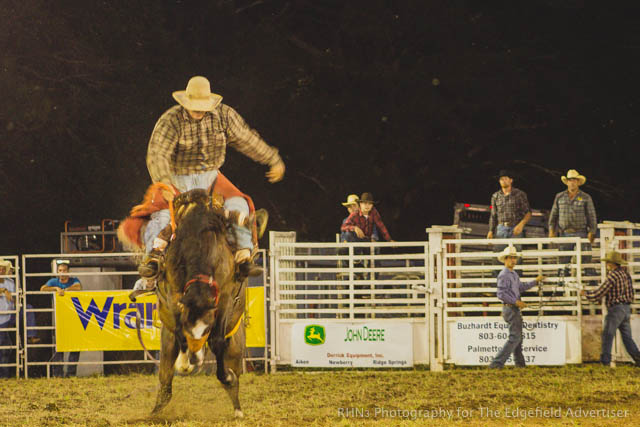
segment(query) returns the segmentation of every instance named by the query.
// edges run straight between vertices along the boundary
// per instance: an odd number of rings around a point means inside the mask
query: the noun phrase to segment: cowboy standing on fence
[[[601,363],[606,366],[610,366],[611,360],[611,350],[616,331],[620,330],[623,343],[628,353],[634,361],[636,366],[640,366],[640,352],[632,337],[630,321],[630,305],[634,300],[633,282],[627,270],[621,266],[627,264],[619,252],[613,251],[606,254],[605,258],[607,274],[606,280],[601,284],[599,288],[593,291],[582,290],[580,294],[591,300],[599,301],[604,295],[607,308],[602,334],[601,353]]]
[[[513,182],[513,173],[503,169],[499,173],[499,183],[501,188],[491,196],[491,210],[489,226],[489,231],[487,235],[487,239],[498,238],[524,237],[523,232],[525,226],[531,218],[531,212],[527,196],[525,192],[512,186]]]
[[[590,241],[581,245],[581,251],[591,251],[591,245],[595,238],[597,223],[595,207],[590,195],[579,189],[586,181],[586,177],[580,174],[572,168],[566,175],[561,177],[561,181],[567,186],[567,190],[558,193],[555,197],[549,217],[549,237],[577,237],[586,238]],[[559,245],[560,251],[568,251],[573,250],[575,246],[573,243]],[[571,259],[569,255],[560,258],[560,264],[568,264]],[[581,263],[591,263],[591,255],[583,255]],[[596,276],[595,269],[587,269],[585,273],[589,276]]]
[[[219,168],[223,165],[227,146],[231,146],[255,161],[271,167],[266,176],[271,184],[283,179],[285,166],[276,148],[269,146],[256,131],[249,127],[240,115],[232,108],[222,103],[222,96],[211,92],[209,80],[197,75],[189,80],[186,90],[173,92],[173,97],[178,103],[163,114],[155,125],[148,147],[147,164],[150,175],[154,183],[162,183],[183,192],[198,188],[208,190],[212,188],[224,197],[224,208],[229,211],[238,211],[247,216],[254,210],[252,201],[219,172]],[[163,209],[151,213],[143,238],[147,252],[153,251],[140,267],[140,274],[150,278],[158,272],[158,261],[167,244],[166,240],[158,238],[158,234],[171,222],[169,209]],[[251,231],[248,227],[234,224],[236,250],[235,259],[238,264],[250,261],[253,244]],[[175,195],[165,191],[163,194],[169,203]]]
[[[509,327],[509,336],[507,342],[490,364],[490,368],[503,368],[508,358],[513,352],[516,367],[522,367],[526,366],[525,359],[522,350],[522,335],[523,321],[521,311],[519,311],[527,305],[521,299],[521,294],[527,290],[537,285],[540,286],[545,279],[543,275],[538,275],[533,281],[526,283],[522,283],[517,273],[513,270],[519,257],[515,247],[509,244],[498,257],[498,260],[503,263],[505,267],[498,276],[497,287],[497,296],[503,303],[502,315]]]

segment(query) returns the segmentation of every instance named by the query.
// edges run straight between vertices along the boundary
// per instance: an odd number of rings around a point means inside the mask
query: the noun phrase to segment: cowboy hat
[[[343,206],[348,206],[352,205],[357,204],[360,200],[356,194],[351,194],[347,196],[347,201],[342,203]]]
[[[211,111],[222,101],[222,96],[211,92],[209,82],[205,77],[199,76],[195,76],[190,79],[187,85],[186,90],[173,92],[173,97],[180,105],[189,110],[196,111]]]
[[[514,178],[514,174],[511,170],[505,169],[501,169],[503,170],[500,170],[497,177],[500,178],[504,176],[508,177],[512,179]]]
[[[509,245],[498,255],[498,259],[500,262],[504,262],[507,256],[514,256],[519,258],[520,256],[517,251],[515,247],[511,245]]]
[[[579,174],[577,170],[573,169],[572,169],[567,172],[566,176],[561,176],[561,180],[566,186],[568,178],[569,179],[577,179],[578,181],[578,186],[583,185],[586,181],[586,177],[582,175]]]
[[[360,196],[359,202],[361,203],[363,202],[375,204],[377,202],[375,202],[371,193],[365,192]]]
[[[10,260],[0,259],[0,267],[4,267],[8,269],[12,269],[13,267],[13,266]]]
[[[611,251],[611,252],[606,253],[605,257],[601,260],[603,261],[613,263],[619,265],[626,265],[627,261],[623,259],[621,254],[615,251]]]

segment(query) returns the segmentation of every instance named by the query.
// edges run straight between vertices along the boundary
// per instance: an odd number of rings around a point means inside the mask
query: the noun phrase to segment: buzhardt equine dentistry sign
[[[500,351],[507,341],[509,336],[509,331],[507,323],[497,319],[491,320],[458,320],[449,323],[449,347],[451,352],[450,356],[453,362],[458,365],[488,365],[496,354]],[[564,365],[566,361],[566,323],[561,320],[540,319],[536,320],[529,320],[525,318],[523,323],[524,327],[522,331],[522,348],[526,363],[532,365]],[[507,364],[513,364],[513,357],[509,357]]]
[[[292,366],[299,367],[368,367],[387,368],[408,367],[413,365],[412,329],[410,323],[375,323],[297,323],[293,325],[291,342]]]

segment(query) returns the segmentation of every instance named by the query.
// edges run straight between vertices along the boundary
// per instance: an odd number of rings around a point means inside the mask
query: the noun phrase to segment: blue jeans
[[[611,351],[614,338],[615,338],[616,330],[620,330],[623,343],[627,351],[636,364],[640,366],[640,352],[632,338],[630,322],[630,305],[625,302],[620,304],[616,304],[608,308],[602,333],[602,339],[601,362],[604,365],[609,366],[611,362]]]
[[[173,182],[180,192],[185,192],[194,189],[203,189],[207,190],[214,184],[218,174],[217,170],[207,172],[184,175],[178,175],[172,177]],[[143,238],[146,252],[149,253],[152,249],[154,240],[158,235],[170,222],[170,211],[167,209],[152,213],[151,218],[146,227]],[[246,227],[242,227],[234,224],[233,226],[235,233],[235,238],[238,249],[248,248],[253,250],[252,233],[250,229]],[[232,197],[224,201],[224,208],[230,211],[239,211],[249,215],[249,207],[247,201],[241,197]]]
[[[0,331],[0,346],[9,346],[13,345],[9,332],[5,331]],[[6,364],[11,363],[10,359],[11,351],[13,350],[7,349],[2,349],[0,352],[0,364]],[[7,378],[11,376],[11,369],[8,367],[0,367],[0,378]],[[10,321],[0,325],[0,328],[7,328],[11,327]]]
[[[27,337],[29,338],[37,336],[37,331],[31,328],[36,326],[35,313],[31,311],[27,311]],[[10,323],[11,327],[16,326],[16,319],[14,314],[12,313]],[[24,306],[21,306],[19,315],[21,319],[24,312]],[[27,304],[27,310],[32,310],[33,308],[31,304]]]
[[[587,238],[587,231],[572,233],[561,232],[557,235],[560,237],[574,237]],[[565,244],[559,244],[557,248],[561,251],[572,251],[575,247],[575,243],[567,243]],[[592,245],[588,242],[581,244],[581,251],[592,251]],[[567,264],[571,263],[571,256],[562,256],[559,260],[561,264]],[[581,263],[591,263],[592,257],[591,255],[582,255],[581,259]],[[596,276],[596,271],[592,268],[585,268],[584,273],[588,276]],[[569,271],[565,267],[564,275],[567,276],[569,275]]]
[[[502,225],[498,225],[496,229],[496,234],[495,232],[494,238],[521,238],[525,237],[524,231],[519,235],[515,237],[513,233],[514,227],[511,227]],[[505,249],[509,245],[500,244],[502,245],[495,245],[495,251],[500,252]],[[520,252],[520,245],[516,245],[516,249]]]
[[[500,351],[494,358],[490,365],[491,368],[502,368],[512,353],[513,353],[515,360],[515,365],[518,367],[523,367],[526,365],[522,350],[522,331],[523,319],[519,308],[513,306],[505,305],[502,311],[502,315],[509,327],[509,334],[508,341]]]

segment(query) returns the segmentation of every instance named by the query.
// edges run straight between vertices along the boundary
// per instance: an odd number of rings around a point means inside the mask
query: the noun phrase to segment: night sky
[[[497,187],[497,170],[507,167],[516,170],[515,186],[527,192],[532,208],[549,209],[555,194],[565,188],[559,178],[572,167],[588,177],[584,190],[593,196],[599,219],[640,221],[638,159],[640,34],[638,2],[610,2],[578,0],[498,1],[188,0],[137,0],[89,1],[3,0],[0,9],[0,94],[0,165],[1,225],[0,254],[58,252],[65,219],[76,225],[98,224],[104,218],[123,219],[151,182],[145,164],[146,146],[155,122],[174,103],[171,92],[184,89],[189,78],[200,74],[211,80],[212,88],[272,145],[278,147],[288,169],[284,181],[270,185],[263,176],[267,169],[231,149],[221,171],[271,213],[270,230],[297,230],[299,240],[332,241],[346,211],[340,204],[349,193],[371,192],[394,240],[425,240],[425,226],[451,223],[455,201],[486,204]]]

